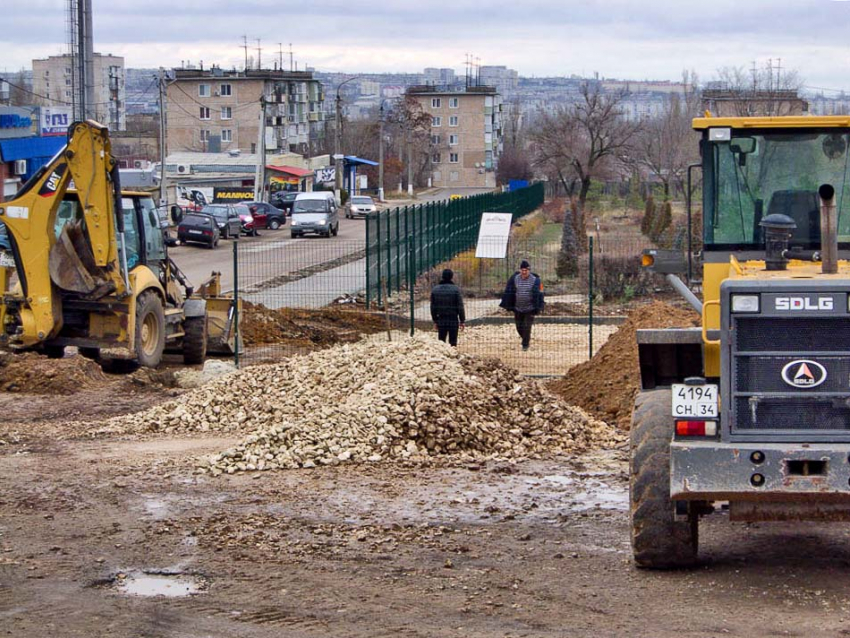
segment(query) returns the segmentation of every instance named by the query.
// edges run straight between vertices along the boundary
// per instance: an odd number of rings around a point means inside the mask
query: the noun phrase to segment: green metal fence
[[[408,286],[418,275],[474,246],[477,241],[481,216],[485,212],[511,212],[515,221],[542,206],[545,188],[541,182],[528,187],[507,193],[486,193],[453,200],[431,202],[385,210],[366,218],[366,300],[369,305],[374,301],[382,303],[383,296]]]

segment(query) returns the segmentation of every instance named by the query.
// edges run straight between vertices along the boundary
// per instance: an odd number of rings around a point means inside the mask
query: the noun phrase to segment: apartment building
[[[441,87],[429,85],[412,87],[407,91],[432,118],[431,135],[431,177],[433,186],[448,188],[492,188],[496,186],[495,172],[502,147],[501,112],[501,100],[496,88],[487,86],[461,87]]]
[[[270,70],[227,71],[218,67],[207,69],[183,68],[175,69],[167,87],[167,147],[169,152],[222,152],[239,150],[248,153],[257,153],[262,97],[265,102],[265,144],[267,152],[293,152],[309,154],[311,144],[315,144],[324,133],[325,118],[323,113],[324,93],[321,83],[309,72]]]
[[[126,130],[126,88],[124,58],[107,54],[94,53],[93,59],[94,75],[94,101],[93,110],[96,120],[114,130]],[[39,101],[45,106],[63,106],[72,104],[74,92],[72,66],[72,57],[67,54],[32,60],[33,68],[33,93],[46,98]]]

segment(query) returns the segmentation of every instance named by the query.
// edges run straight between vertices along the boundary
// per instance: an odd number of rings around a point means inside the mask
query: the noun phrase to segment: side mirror
[[[183,212],[181,208],[176,205],[171,206],[171,218],[175,224],[179,224],[182,220],[183,216]]]
[[[746,155],[755,152],[757,148],[756,138],[750,137],[738,137],[732,139],[730,142],[730,149],[734,154],[738,154],[738,160],[739,166],[746,166]]]

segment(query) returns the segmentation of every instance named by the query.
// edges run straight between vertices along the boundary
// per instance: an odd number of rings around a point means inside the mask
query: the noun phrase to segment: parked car
[[[254,223],[256,227],[275,230],[286,224],[286,212],[268,203],[262,202],[244,202],[249,208],[254,219]]]
[[[234,205],[240,220],[240,230],[243,234],[251,236],[258,236],[258,228],[255,223],[251,210],[245,203],[234,204]]]
[[[230,204],[212,204],[203,207],[201,213],[213,216],[217,224],[222,238],[238,238],[241,228],[241,223],[238,212],[234,206]]]
[[[184,243],[191,242],[206,244],[211,249],[218,245],[220,234],[219,226],[215,217],[207,214],[193,212],[185,214],[178,227],[177,232],[178,240]]]
[[[366,216],[370,213],[377,211],[377,207],[371,197],[367,196],[352,196],[346,205],[345,212],[345,218],[353,218],[357,216]]]
[[[319,192],[299,193],[294,202],[291,218],[291,238],[302,236],[307,233],[314,233],[328,237],[337,235],[339,228],[338,210],[333,192]]]
[[[295,191],[279,191],[271,195],[271,202],[273,205],[289,214],[291,214],[294,202],[299,192]]]

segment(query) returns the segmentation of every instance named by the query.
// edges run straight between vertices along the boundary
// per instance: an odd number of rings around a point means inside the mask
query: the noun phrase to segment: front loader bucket
[[[234,318],[236,309],[232,298],[220,297],[208,297],[206,301],[207,323],[207,351],[211,353],[228,354],[233,354],[237,347],[236,338],[237,332]],[[240,300],[238,316],[241,324],[242,310],[242,305]],[[239,350],[241,353],[241,335],[239,341]]]
[[[93,253],[83,230],[81,222],[73,220],[65,224],[55,244],[50,251],[48,264],[51,281],[61,289],[97,299],[115,291],[114,283],[106,277],[95,263]]]

